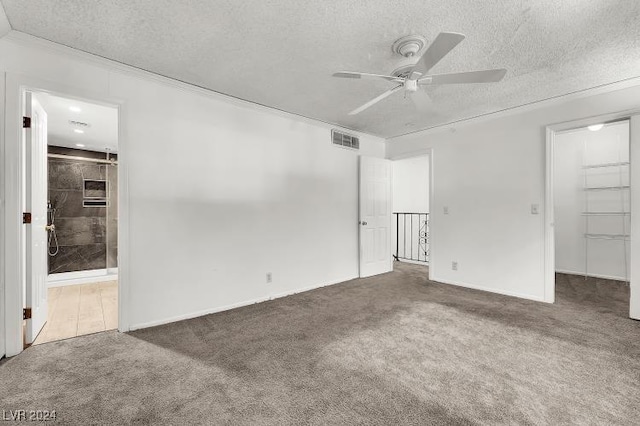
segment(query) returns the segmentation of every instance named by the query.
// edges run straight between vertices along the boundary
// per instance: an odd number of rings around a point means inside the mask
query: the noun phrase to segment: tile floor
[[[113,329],[117,329],[117,294],[118,290],[117,281],[104,282],[48,288],[48,300],[49,306],[47,322],[33,344],[35,345]]]

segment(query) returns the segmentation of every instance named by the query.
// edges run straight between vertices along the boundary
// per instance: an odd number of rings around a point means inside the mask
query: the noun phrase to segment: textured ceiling
[[[391,137],[640,75],[640,0],[499,0],[487,1],[447,0],[359,1],[329,0],[310,2],[286,0],[192,0],[183,3],[165,0],[49,0],[1,0],[13,29],[246,100],[377,135]],[[346,113],[393,86],[388,82],[332,78],[332,73],[342,70],[389,74],[402,59],[391,51],[391,45],[399,37],[415,33],[425,36],[429,43],[441,31],[461,32],[468,37],[433,69],[434,74],[490,68],[506,68],[508,72],[503,82],[481,85],[459,85],[428,87],[436,108],[436,113],[417,113],[410,100],[398,93],[354,117]]]
[[[84,145],[83,149],[104,152],[108,149],[111,152],[117,152],[118,144],[118,112],[116,108],[64,98],[43,93],[36,93],[35,96],[47,113],[48,141],[49,145],[61,146],[75,148],[80,144]],[[88,124],[88,126],[79,126],[71,124],[70,120]],[[74,131],[77,127],[85,133],[79,134]]]

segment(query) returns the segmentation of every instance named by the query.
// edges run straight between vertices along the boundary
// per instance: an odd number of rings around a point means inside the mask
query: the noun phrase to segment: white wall
[[[123,100],[120,154],[128,162],[130,285],[130,325],[134,328],[165,322],[354,278],[358,275],[358,168],[357,153],[331,145],[329,125],[290,115],[150,76],[45,43],[41,46],[14,40],[14,32],[0,42],[0,67],[6,71],[30,75],[72,87]],[[384,140],[361,133],[361,154],[384,158]],[[273,272],[273,283],[266,284],[266,272]]]
[[[392,159],[424,151],[427,147],[433,149],[432,174],[434,191],[431,208],[431,253],[430,266],[432,279],[537,300],[549,299],[550,294],[545,297],[544,264],[545,126],[562,122],[640,107],[640,85],[608,92],[602,89],[597,94],[547,102],[532,107],[522,108],[497,116],[483,118],[388,140],[387,156]],[[531,204],[539,205],[540,215],[531,214]],[[450,264],[458,260],[458,271],[453,271]],[[640,196],[640,184],[632,190]],[[635,162],[631,171],[640,166],[640,162]],[[449,207],[449,215],[443,213],[444,207]]]
[[[625,162],[629,162],[629,122],[625,121],[607,125],[595,133],[585,128],[560,133],[556,135],[554,142],[554,208],[556,271],[575,274],[585,274],[585,265],[587,275],[624,280],[628,280],[629,242],[624,240],[586,239],[583,234],[628,234],[630,227],[628,216],[585,216],[583,212],[629,212],[628,190],[616,191],[585,191],[583,187],[603,187],[629,184],[629,166],[594,168],[583,169],[583,165],[588,165]]]
[[[428,156],[420,156],[393,161],[393,212],[429,213],[429,199],[428,195],[429,187],[429,160]]]

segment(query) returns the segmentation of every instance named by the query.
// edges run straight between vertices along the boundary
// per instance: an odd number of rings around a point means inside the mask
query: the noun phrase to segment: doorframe
[[[555,206],[554,203],[554,175],[553,171],[554,167],[554,153],[555,141],[557,133],[569,130],[586,127],[590,125],[619,120],[630,119],[632,116],[640,114],[640,109],[633,109],[623,111],[588,117],[570,121],[548,125],[545,129],[546,136],[545,141],[545,201],[544,224],[544,292],[543,301],[549,303],[555,303],[555,240],[554,217]],[[630,264],[630,271],[634,268]],[[631,258],[633,264],[633,255]]]
[[[433,245],[433,231],[435,228],[433,225],[434,214],[433,213],[433,208],[435,199],[434,170],[434,163],[433,159],[434,151],[433,147],[409,153],[387,158],[392,161],[397,161],[406,159],[426,156],[428,158],[429,172],[428,198],[429,200],[429,240],[428,273],[427,279],[431,281],[433,274],[432,270],[433,268],[433,253],[432,249]]]
[[[6,72],[5,77],[5,95],[4,134],[0,136],[0,153],[4,153],[4,161],[1,194],[4,201],[1,214],[2,226],[5,236],[1,253],[4,273],[3,287],[4,291],[4,327],[5,350],[7,358],[18,354],[23,351],[23,322],[22,318],[23,296],[23,288],[26,284],[25,270],[26,242],[22,220],[22,212],[25,193],[25,154],[21,145],[23,140],[22,117],[24,110],[24,95],[26,91],[50,93],[59,96],[101,104],[117,108],[118,112],[118,270],[118,330],[122,332],[129,331],[130,292],[129,269],[129,220],[128,157],[126,138],[126,102],[122,99],[105,96],[101,94],[21,74]]]

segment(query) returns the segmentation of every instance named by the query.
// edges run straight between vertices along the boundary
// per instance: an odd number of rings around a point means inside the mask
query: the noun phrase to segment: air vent
[[[69,120],[69,124],[76,127],[89,127],[89,124],[85,122],[82,122],[73,120]]]
[[[359,139],[358,137],[346,134],[334,129],[332,131],[332,140],[333,144],[342,146],[348,148],[355,149],[359,149]]]

